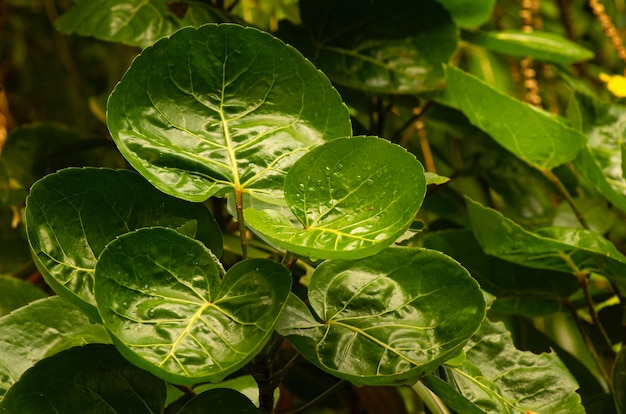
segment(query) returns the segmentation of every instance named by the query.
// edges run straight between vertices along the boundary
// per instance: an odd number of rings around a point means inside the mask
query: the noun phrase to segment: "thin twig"
[[[594,304],[589,290],[588,275],[583,272],[578,278],[580,284],[584,295],[586,305],[592,321],[599,331],[606,344],[609,351],[614,358],[616,355],[611,341],[601,321],[600,320]]]
[[[579,208],[577,207],[573,198],[567,189],[559,178],[551,171],[547,169],[539,169],[540,171],[550,182],[556,186],[559,191],[565,198],[568,203],[574,212],[577,218],[581,224],[585,229],[589,230],[590,228],[587,222]]]
[[[294,410],[290,411],[284,414],[295,414],[305,410],[313,406],[321,401],[337,390],[344,386],[348,382],[345,380],[340,380],[332,386],[310,401]]]

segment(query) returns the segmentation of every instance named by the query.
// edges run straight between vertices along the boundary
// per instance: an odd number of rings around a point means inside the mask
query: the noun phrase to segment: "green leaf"
[[[163,412],[166,392],[165,383],[148,373],[132,365],[119,355],[112,345],[92,344],[69,349],[41,361],[24,373],[22,377],[7,393],[0,405],[0,412],[7,414],[37,413],[42,414],[77,414],[92,413],[115,414],[150,414]]]
[[[522,315],[530,318],[551,314],[560,310],[565,310],[564,299],[576,292],[580,286],[576,278],[564,273],[541,269],[533,269],[486,255],[478,243],[471,230],[464,229],[433,232],[425,236],[422,243],[424,247],[440,251],[452,257],[461,263],[479,283],[482,289],[496,296],[497,300],[491,305],[490,310],[502,313]]]
[[[491,16],[496,2],[495,0],[483,0],[479,1],[471,0],[436,0],[440,3],[448,10],[456,24],[461,27],[470,28],[478,27],[487,22]]]
[[[485,131],[498,143],[524,161],[537,168],[548,170],[573,160],[586,144],[586,137],[578,131],[567,125],[563,119],[496,91],[475,77],[451,66],[446,66],[446,78],[450,95],[456,100],[456,104],[469,119],[472,124]]]
[[[457,46],[456,28],[448,12],[435,0],[348,0],[333,2],[321,2],[314,0],[301,0],[300,5],[303,24],[308,30],[315,47],[314,62],[335,82],[342,85],[375,93],[413,94],[442,88],[442,63],[447,62]]]
[[[78,0],[74,6],[55,21],[55,27],[61,32],[67,34],[76,34],[84,36],[93,36],[98,39],[141,47],[146,47],[184,27],[189,26],[197,27],[205,23],[212,22],[232,21],[233,17],[205,2],[196,1],[174,2],[163,0]]]
[[[477,32],[463,31],[462,36],[463,40],[486,48],[491,50],[509,55],[523,57],[529,57],[546,62],[567,65],[592,59],[595,56],[593,52],[557,34],[537,30],[530,33],[513,30],[502,30],[495,32],[475,31]]]
[[[123,355],[137,365],[170,382],[189,384],[207,381],[218,382],[250,361],[267,341],[286,302],[292,281],[288,270],[278,263],[264,259],[252,259],[241,262],[231,268],[220,283],[218,270],[209,251],[200,243],[173,230],[155,227],[126,234],[111,242],[102,253],[95,272],[96,279],[95,294],[102,320],[113,336],[115,344]]]
[[[38,299],[42,299],[47,296],[43,291],[32,284],[14,277],[0,276],[0,316],[4,316],[13,310],[18,308]]]
[[[135,60],[109,98],[107,122],[113,138],[124,156],[139,172],[163,192],[191,201],[203,201],[214,195],[222,195],[240,188],[245,192],[274,204],[284,204],[282,187],[286,172],[297,159],[314,147],[328,140],[352,135],[348,111],[328,79],[296,50],[266,33],[230,24],[215,25],[209,24],[198,29],[186,28],[144,50]]]
[[[618,414],[622,414],[626,413],[626,348],[623,347],[618,353],[613,366],[612,373],[612,378],[613,394],[615,402],[615,406]]]
[[[93,295],[93,272],[98,257],[106,245],[117,236],[138,228],[159,225],[187,229],[192,221],[197,232],[196,236],[218,255],[222,252],[222,239],[219,227],[206,207],[176,199],[158,191],[136,173],[130,171],[89,168],[79,169],[70,168],[50,175],[34,184],[28,197],[25,217],[28,237],[35,261],[45,280],[57,293],[80,308],[94,319],[99,319]]]
[[[395,385],[415,382],[420,376],[433,370],[442,363],[458,354],[468,339],[478,328],[485,314],[485,303],[478,285],[460,264],[439,252],[418,248],[390,248],[375,256],[355,261],[332,260],[323,262],[313,273],[309,287],[309,301],[314,314],[296,296],[290,296],[289,303],[276,328],[304,357],[325,371],[359,385]]]
[[[186,404],[177,414],[219,414],[226,413],[249,414],[259,414],[258,410],[246,396],[234,390],[226,388],[219,388],[204,392],[195,397]]]
[[[23,375],[21,374],[40,360],[63,350],[88,343],[109,343],[110,339],[104,327],[89,320],[82,312],[59,297],[53,297],[39,300],[16,310],[0,319],[0,380],[0,397]]]
[[[484,411],[479,408],[465,397],[455,388],[435,375],[430,374],[421,379],[422,384],[423,383],[432,391],[445,403],[447,407],[452,409],[459,413],[468,414],[484,414]]]
[[[582,229],[558,227],[540,229],[533,232],[527,231],[498,212],[466,198],[471,226],[478,241],[486,253],[514,263],[529,267],[559,271],[580,276],[584,273],[596,272],[602,274],[612,281],[619,288],[626,292],[626,257],[609,241],[597,233]]]
[[[626,212],[626,180],[623,176],[626,172],[623,167],[626,160],[623,156],[624,136],[626,129],[626,106],[611,105],[602,108],[600,113],[594,121],[594,125],[588,133],[589,140],[588,145],[589,153],[581,154],[574,164],[578,172],[620,209]]]
[[[578,387],[576,381],[555,353],[543,353],[539,355],[517,350],[514,346],[509,333],[501,323],[492,323],[485,319],[480,329],[470,340],[464,349],[468,357],[462,367],[450,369],[456,385],[464,396],[486,413],[501,414],[516,414],[529,411],[544,414],[566,413],[570,414],[585,413],[584,408],[581,403],[580,397],[575,391]]]
[[[373,137],[355,137],[335,140],[315,149],[304,156],[290,169],[285,180],[285,197],[288,205],[303,227],[295,227],[289,217],[281,214],[275,210],[257,210],[249,208],[244,211],[247,223],[273,243],[296,254],[323,259],[333,258],[354,259],[372,255],[386,248],[408,229],[420,207],[425,194],[426,184],[422,165],[406,150],[385,140]]]

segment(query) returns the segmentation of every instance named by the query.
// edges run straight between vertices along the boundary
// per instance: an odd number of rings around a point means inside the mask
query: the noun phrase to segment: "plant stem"
[[[420,119],[416,123],[416,127],[419,138],[421,148],[426,166],[426,171],[433,173],[436,173],[436,170],[432,153],[428,140],[426,131],[423,123]]]
[[[571,302],[565,299],[564,303],[570,312],[576,324],[577,328],[581,335],[597,367],[600,374],[606,383],[606,385],[611,384],[611,380],[603,364],[600,359],[599,355],[592,341],[589,337],[577,313],[577,311]]]
[[[295,414],[305,410],[313,406],[321,401],[337,390],[344,386],[347,382],[344,380],[340,380],[332,386],[310,401],[294,410],[290,411],[284,414]]]
[[[540,169],[540,171],[552,184],[556,186],[559,191],[563,195],[570,206],[574,212],[576,216],[583,228],[589,230],[590,228],[584,217],[582,213],[576,205],[573,198],[567,189],[562,182],[552,171],[545,169]]]
[[[292,270],[293,266],[294,266],[298,259],[291,252],[287,251],[286,251],[281,261],[281,265],[282,264],[290,270]]]
[[[242,257],[244,260],[247,259],[247,243],[248,245],[247,234],[243,212],[243,190],[240,186],[235,189],[235,202],[236,206],[237,218],[239,226],[240,240],[241,245]]]
[[[450,414],[450,412],[443,402],[430,390],[422,383],[419,381],[411,388],[417,393],[420,398],[433,414]]]
[[[612,356],[615,357],[615,352],[612,346],[612,343],[603,325],[600,320],[594,304],[589,290],[589,286],[588,279],[586,274],[581,274],[578,278],[581,287],[584,294],[585,302],[591,318],[594,324],[598,329],[607,346],[608,349]]]

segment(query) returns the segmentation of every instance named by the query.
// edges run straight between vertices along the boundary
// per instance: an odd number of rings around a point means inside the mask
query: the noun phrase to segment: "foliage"
[[[128,0],[34,1],[9,0],[0,6],[11,10],[2,23],[4,56],[0,110],[0,413],[121,413],[290,412],[491,413],[626,413],[626,366],[624,312],[626,300],[626,171],[620,53],[602,32],[608,21],[623,22],[622,3],[607,3],[601,14],[595,2],[543,0],[536,11],[511,0],[360,0],[152,1]]]

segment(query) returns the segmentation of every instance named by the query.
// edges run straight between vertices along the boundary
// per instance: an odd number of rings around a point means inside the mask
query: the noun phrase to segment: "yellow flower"
[[[618,97],[626,97],[626,77],[618,75],[608,75],[604,73],[599,74],[599,79],[603,82],[607,83],[607,89],[614,95]]]

